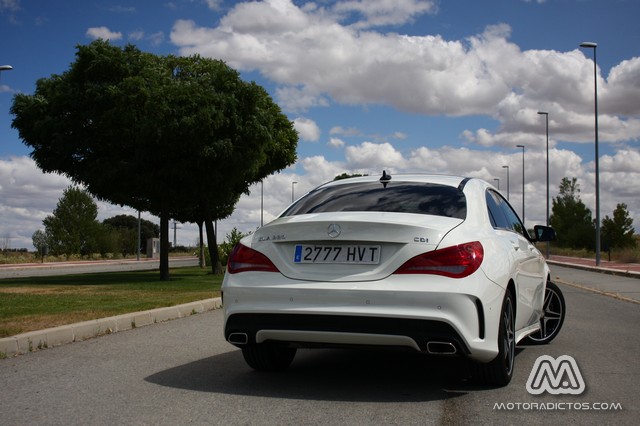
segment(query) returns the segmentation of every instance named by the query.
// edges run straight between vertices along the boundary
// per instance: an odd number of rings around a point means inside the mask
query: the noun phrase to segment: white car
[[[483,382],[494,385],[506,385],[512,378],[516,343],[536,332],[536,343],[545,343],[556,336],[564,317],[564,301],[553,300],[545,305],[545,286],[550,280],[549,268],[534,242],[551,240],[556,236],[550,227],[535,226],[535,238],[529,235],[512,207],[494,187],[480,179],[437,175],[404,175],[392,177],[385,172],[382,177],[361,177],[335,181],[322,185],[299,199],[272,222],[243,239],[230,255],[222,287],[226,340],[241,349],[247,364],[258,370],[287,369],[299,347],[402,347],[428,354],[467,356],[472,361],[474,374]],[[545,307],[551,308],[546,319]]]

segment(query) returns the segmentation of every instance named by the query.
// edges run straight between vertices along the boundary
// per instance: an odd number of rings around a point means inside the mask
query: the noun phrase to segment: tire
[[[296,355],[297,349],[288,347],[284,345],[273,343],[262,343],[258,344],[252,344],[242,348],[243,356],[247,364],[254,369],[260,371],[277,371],[287,369]]]
[[[492,386],[505,386],[511,381],[514,369],[515,353],[515,314],[513,296],[511,292],[507,291],[502,305],[498,335],[498,346],[499,352],[495,359],[488,363],[474,363],[474,372],[477,380],[484,384]]]
[[[562,327],[564,321],[566,310],[566,304],[562,292],[556,284],[551,282],[547,282],[543,307],[543,312],[540,321],[540,330],[526,337],[524,343],[532,345],[541,345],[550,343],[559,333]]]

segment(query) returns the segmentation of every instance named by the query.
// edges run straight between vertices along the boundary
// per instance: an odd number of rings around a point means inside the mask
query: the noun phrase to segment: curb
[[[194,314],[222,308],[221,298],[217,297],[175,306],[154,309],[146,311],[125,314],[40,330],[25,333],[5,338],[0,338],[0,357],[10,357],[42,349],[58,346],[65,344],[88,339],[102,335],[128,330],[157,323],[190,316]]]
[[[640,279],[640,272],[618,269],[599,267],[592,266],[573,263],[570,263],[547,259],[547,264],[568,267],[570,268],[606,274],[625,277]]]

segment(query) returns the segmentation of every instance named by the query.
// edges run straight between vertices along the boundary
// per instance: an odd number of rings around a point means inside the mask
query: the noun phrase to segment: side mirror
[[[556,234],[554,229],[550,227],[546,226],[539,225],[535,225],[534,228],[535,240],[539,242],[543,242],[556,240]]]

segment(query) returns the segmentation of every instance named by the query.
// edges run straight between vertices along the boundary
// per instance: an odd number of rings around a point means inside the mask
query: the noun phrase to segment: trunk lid
[[[419,254],[434,250],[447,232],[462,223],[462,219],[420,214],[373,212],[338,212],[310,214],[282,217],[259,229],[255,233],[243,240],[244,244],[266,255],[285,276],[292,279],[315,281],[343,281],[350,282],[382,279],[390,275],[409,259]]]

